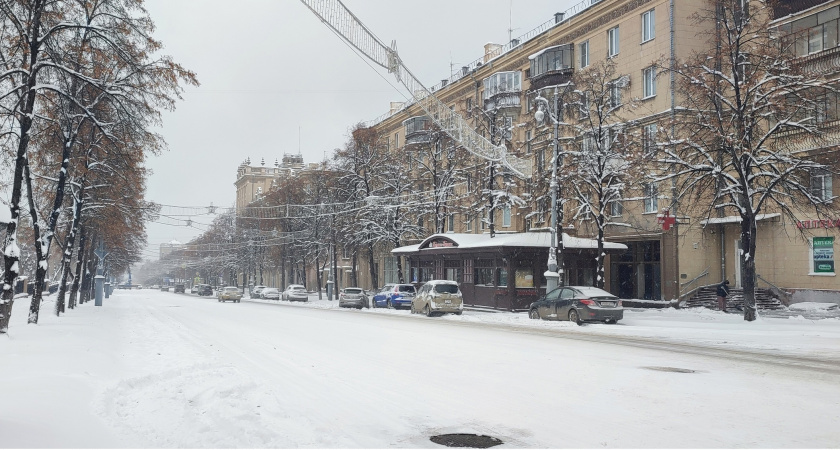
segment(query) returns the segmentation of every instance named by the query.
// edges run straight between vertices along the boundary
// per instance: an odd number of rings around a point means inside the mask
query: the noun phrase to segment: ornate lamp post
[[[560,106],[558,89],[555,85],[554,92],[554,107],[555,115],[552,114],[549,108],[549,100],[539,95],[534,99],[539,105],[534,117],[538,122],[542,122],[547,115],[553,123],[552,150],[553,148],[552,170],[550,186],[551,196],[551,244],[548,257],[548,270],[544,273],[547,283],[546,293],[563,284],[564,276],[562,246],[562,233],[559,237],[559,247],[558,243],[557,228],[558,220],[557,193],[559,184],[557,178],[557,173],[559,154],[559,117],[556,117]],[[546,115],[545,109],[549,109]]]

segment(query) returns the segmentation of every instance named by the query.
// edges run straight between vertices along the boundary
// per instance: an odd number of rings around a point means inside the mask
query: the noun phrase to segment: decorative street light
[[[563,284],[564,276],[562,246],[563,248],[562,233],[559,237],[559,247],[558,243],[557,228],[558,220],[557,193],[559,184],[557,178],[557,173],[559,154],[559,119],[556,115],[559,111],[559,96],[558,88],[554,86],[554,107],[555,115],[552,115],[549,106],[549,101],[545,98],[538,94],[535,100],[539,105],[534,117],[541,124],[547,115],[553,121],[552,147],[553,151],[552,170],[550,186],[551,196],[551,244],[548,257],[548,269],[545,274],[547,285],[546,293]],[[545,109],[549,109],[546,114]]]

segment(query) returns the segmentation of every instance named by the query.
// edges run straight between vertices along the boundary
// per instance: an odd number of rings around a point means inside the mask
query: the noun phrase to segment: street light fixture
[[[564,277],[562,245],[562,234],[559,238],[559,245],[558,247],[557,225],[558,221],[557,192],[559,184],[557,178],[557,174],[559,154],[559,119],[556,115],[559,111],[559,96],[558,87],[554,86],[554,107],[555,115],[552,114],[549,108],[549,101],[545,98],[538,94],[534,101],[540,105],[534,115],[535,119],[541,123],[547,115],[553,123],[552,147],[553,151],[552,170],[550,186],[551,196],[551,245],[549,252],[547,265],[548,269],[544,274],[546,278],[547,292],[551,291],[563,284]],[[549,109],[547,114],[544,109]]]

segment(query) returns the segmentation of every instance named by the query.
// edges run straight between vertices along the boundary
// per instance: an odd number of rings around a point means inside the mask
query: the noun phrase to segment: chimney
[[[462,69],[462,76],[466,76],[467,75],[469,71],[469,67],[467,66],[462,66],[461,71]]]
[[[400,110],[404,106],[404,102],[390,102],[390,114],[393,114]]]
[[[443,87],[447,86],[449,80],[447,79],[442,79],[441,82],[441,87]]]
[[[519,45],[520,43],[519,39],[512,39],[510,42],[510,47],[513,48]]]
[[[486,63],[497,56],[501,53],[502,46],[498,44],[491,43],[487,43],[484,47],[485,51],[483,60],[485,64]]]
[[[555,23],[559,23],[563,21],[565,14],[566,13],[560,12],[556,13],[555,14]]]

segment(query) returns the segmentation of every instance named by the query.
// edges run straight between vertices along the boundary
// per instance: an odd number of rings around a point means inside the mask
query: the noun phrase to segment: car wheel
[[[455,312],[454,314],[459,316],[462,315],[462,311],[457,311],[459,312]]]
[[[431,310],[429,304],[425,305],[423,312],[428,317],[433,317],[433,313]]]
[[[569,313],[569,320],[572,322],[576,323],[576,324],[581,326],[582,322],[580,319],[579,314],[576,310],[572,309]]]
[[[218,302],[222,302],[222,300],[220,299],[218,299]]]
[[[529,317],[530,319],[539,320],[541,319],[539,312],[537,309],[531,309],[529,312]]]

